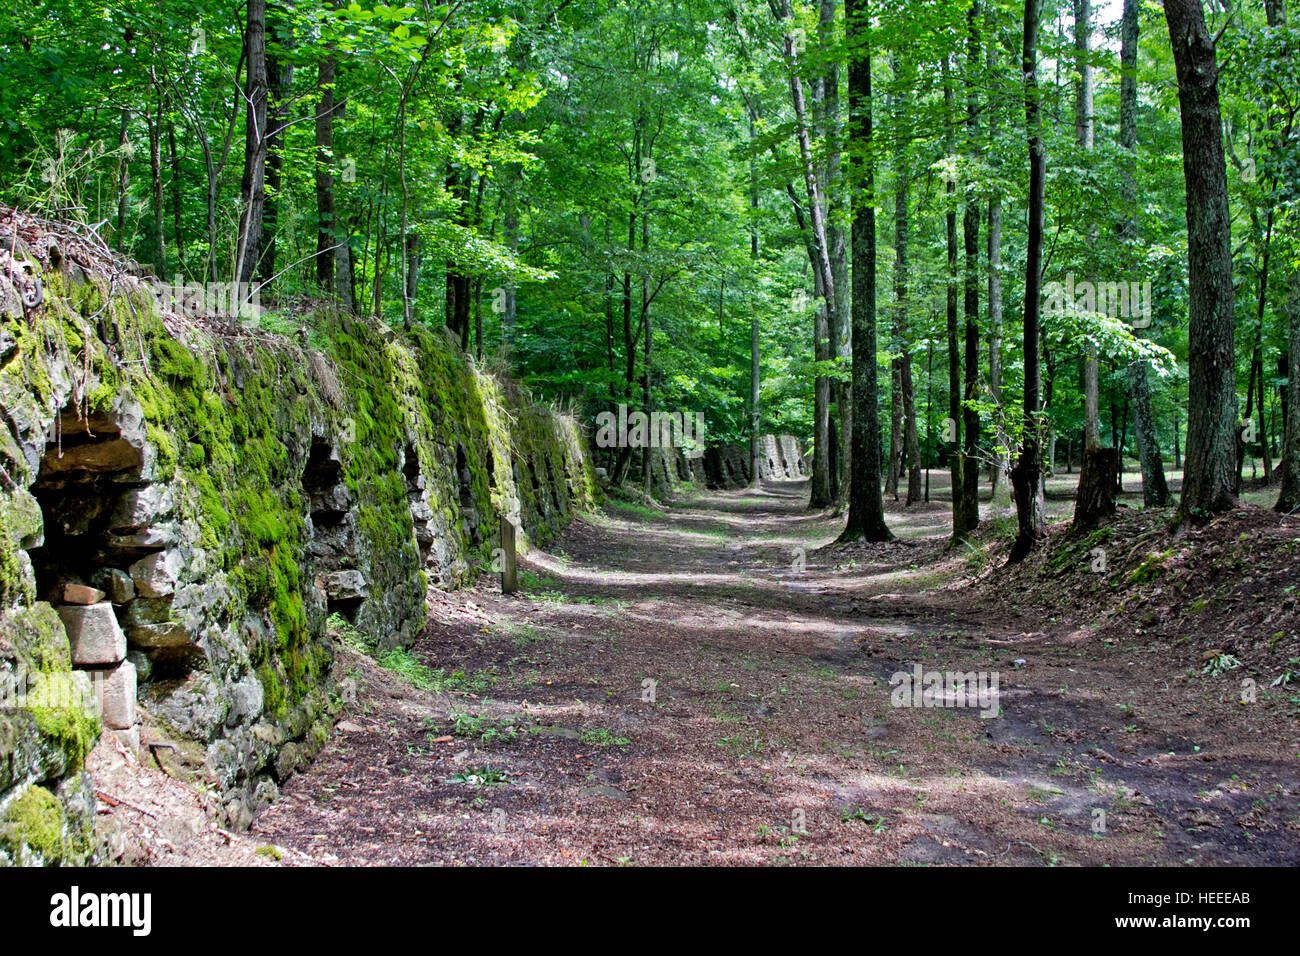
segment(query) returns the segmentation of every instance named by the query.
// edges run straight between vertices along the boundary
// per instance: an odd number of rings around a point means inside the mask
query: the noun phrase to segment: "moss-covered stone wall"
[[[522,388],[477,370],[443,331],[418,328],[408,334],[323,307],[302,315],[300,336],[283,337],[193,318],[161,301],[149,281],[116,268],[95,268],[73,250],[18,239],[15,257],[0,262],[0,504],[0,861],[77,861],[89,851],[81,831],[88,800],[80,763],[100,731],[96,719],[79,709],[33,707],[27,690],[41,680],[89,686],[55,607],[69,582],[110,603],[127,641],[126,665],[140,678],[140,702],[174,731],[200,743],[232,824],[243,824],[326,740],[337,707],[326,618],[335,610],[385,646],[409,645],[424,627],[426,587],[461,585],[489,565],[502,514],[516,523],[525,544],[546,539],[594,502],[597,486],[583,436],[572,419],[534,403]]]

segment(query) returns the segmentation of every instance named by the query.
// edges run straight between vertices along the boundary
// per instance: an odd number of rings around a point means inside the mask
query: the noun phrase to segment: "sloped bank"
[[[426,586],[455,587],[489,563],[503,513],[515,522],[525,541],[545,539],[594,502],[596,487],[583,436],[573,421],[535,404],[521,388],[477,371],[442,332],[419,328],[408,335],[322,307],[305,318],[312,345],[190,318],[126,265],[65,231],[54,237],[30,220],[0,221],[0,468],[0,862],[82,862],[92,853],[93,792],[80,767],[102,724],[133,744],[138,738],[135,690],[154,716],[203,747],[231,823],[241,825],[324,743],[338,705],[325,619],[336,611],[387,646],[410,644],[424,624]],[[76,705],[93,687],[104,704],[95,717]]]

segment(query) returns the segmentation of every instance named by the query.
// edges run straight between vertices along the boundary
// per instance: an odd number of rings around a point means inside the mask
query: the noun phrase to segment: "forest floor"
[[[1033,582],[1002,577],[972,550],[947,547],[948,505],[887,506],[897,543],[834,545],[842,519],[807,511],[807,483],[783,483],[757,491],[707,492],[659,509],[612,501],[606,512],[580,519],[549,548],[528,554],[522,594],[503,596],[487,576],[477,589],[435,596],[429,626],[410,653],[377,660],[342,643],[339,666],[358,686],[357,703],[310,769],[285,783],[281,799],[258,815],[245,844],[274,846],[288,864],[911,864],[1300,864],[1300,739],[1296,688],[1261,681],[1258,703],[1240,704],[1235,676],[1202,663],[1201,638],[1144,645],[1096,627],[1085,591],[1047,580],[1036,607]],[[998,672],[1001,711],[988,718],[975,709],[891,707],[890,676],[919,664],[927,671]],[[1294,554],[1277,565],[1291,575]]]

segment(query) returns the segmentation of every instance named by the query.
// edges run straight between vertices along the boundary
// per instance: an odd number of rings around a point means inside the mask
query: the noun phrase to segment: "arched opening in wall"
[[[352,526],[346,520],[351,508],[351,494],[342,478],[342,463],[337,444],[324,438],[314,437],[310,446],[302,478],[302,487],[308,502],[310,535],[307,550],[321,573],[317,582],[325,591],[328,613],[338,613],[352,622],[366,596],[366,582],[359,571],[347,569],[353,560]]]
[[[402,471],[418,549],[422,567],[428,567],[436,537],[432,523],[433,513],[424,496],[425,484],[420,467],[417,446],[412,442],[408,442],[403,448]]]
[[[567,504],[566,500],[560,493],[558,485],[555,479],[554,472],[549,458],[544,458],[547,485],[554,507],[562,514],[566,513],[567,509]]]
[[[60,411],[30,490],[42,508],[44,531],[41,545],[30,550],[39,598],[53,603],[68,633],[75,668],[97,671],[104,682],[115,680],[122,697],[115,709],[105,711],[105,724],[114,730],[129,730],[134,721],[134,690],[137,680],[180,678],[191,672],[202,656],[183,626],[172,619],[171,604],[182,571],[172,492],[167,486],[146,484],[142,476],[145,447],[140,419],[107,412],[84,415],[74,402]],[[126,435],[120,419],[131,421]],[[124,665],[130,649],[132,664]],[[129,672],[129,682],[119,675]]]
[[[456,446],[456,471],[460,509],[465,528],[472,544],[477,546],[482,540],[479,517],[473,490],[472,474],[469,470],[465,448],[458,442]]]

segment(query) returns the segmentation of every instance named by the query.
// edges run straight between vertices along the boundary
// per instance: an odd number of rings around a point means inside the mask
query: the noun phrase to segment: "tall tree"
[[[793,25],[789,0],[769,0],[773,12],[783,29],[784,55],[788,66],[790,95],[795,117],[796,138],[807,198],[813,250],[822,303],[817,312],[814,330],[814,354],[817,361],[823,363],[831,360],[831,328],[836,311],[836,292],[828,245],[823,203],[814,161],[806,98],[800,72],[799,45]],[[830,378],[819,372],[815,382],[814,457],[810,508],[825,508],[833,503],[831,472],[829,410],[831,395]]]
[[[963,535],[971,532],[979,525],[979,456],[980,419],[978,407],[979,391],[979,234],[980,210],[974,196],[967,196],[963,220],[963,237],[965,261],[963,306],[964,322],[964,387],[962,411],[963,422],[961,526]],[[981,49],[978,27],[980,12],[978,0],[973,0],[968,10],[967,60],[966,65],[966,129],[970,159],[974,160],[977,148],[979,106],[977,88]]]
[[[1165,9],[1177,74],[1182,133],[1188,243],[1189,314],[1189,392],[1185,473],[1179,512],[1182,519],[1201,519],[1233,507],[1237,413],[1234,341],[1232,263],[1229,208],[1215,44],[1206,27],[1201,0],[1166,0]]]
[[[952,495],[952,532],[954,539],[963,538],[971,529],[967,527],[968,513],[964,488],[965,473],[962,436],[964,415],[961,378],[962,360],[962,347],[958,321],[958,289],[957,188],[955,171],[950,168],[945,172],[945,218],[947,261],[946,286],[946,317],[948,376],[948,412],[946,440],[949,444],[949,466]],[[955,160],[955,130],[957,121],[954,104],[955,100],[949,55],[945,53],[942,64],[945,128],[944,148],[948,163]]]
[[[1041,313],[1041,280],[1044,216],[1044,192],[1046,163],[1037,77],[1037,50],[1041,0],[1025,0],[1023,25],[1022,68],[1029,160],[1028,220],[1026,254],[1023,332],[1024,383],[1023,390],[1023,417],[1020,454],[1011,474],[1018,519],[1018,532],[1009,556],[1012,562],[1019,562],[1029,553],[1045,529],[1045,516],[1042,492],[1041,437],[1042,429],[1040,399],[1041,377],[1039,360]]]
[[[247,0],[247,18],[245,34],[245,56],[247,67],[247,79],[242,94],[245,105],[245,152],[243,174],[241,182],[241,216],[236,255],[235,276],[239,283],[250,283],[256,267],[256,253],[262,236],[265,199],[265,170],[268,124],[268,73],[266,53],[266,0]]]
[[[1125,260],[1131,268],[1136,258],[1138,195],[1137,170],[1137,64],[1139,37],[1139,0],[1124,0],[1121,27],[1120,144],[1126,152],[1121,181],[1121,199],[1124,215],[1120,229],[1121,244]],[[1143,479],[1144,503],[1146,507],[1162,507],[1169,503],[1170,497],[1161,456],[1148,376],[1148,363],[1140,360],[1128,364],[1127,379],[1130,401],[1133,411],[1138,453]]]
[[[847,525],[839,540],[885,541],[893,538],[885,522],[881,491],[880,438],[876,360],[876,242],[870,18],[869,4],[860,0],[844,0],[848,51],[849,134],[853,145],[850,162],[852,191],[852,351],[854,412],[853,417],[853,456]]]

